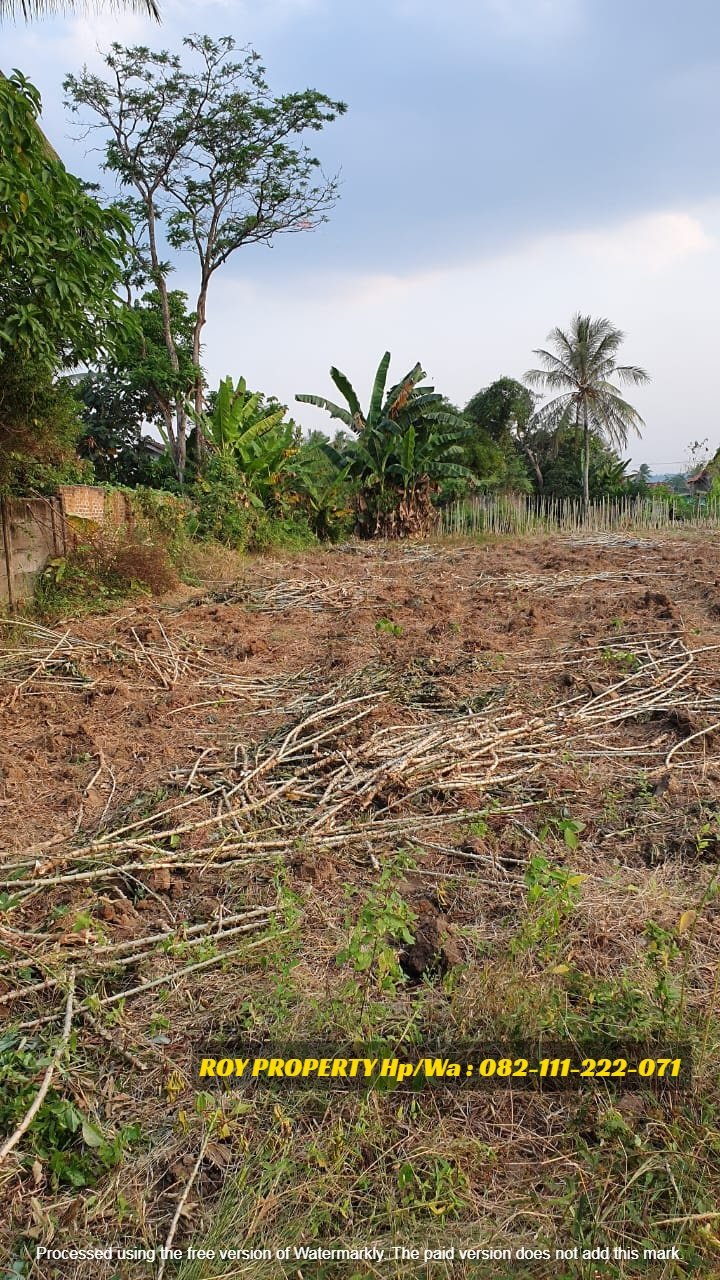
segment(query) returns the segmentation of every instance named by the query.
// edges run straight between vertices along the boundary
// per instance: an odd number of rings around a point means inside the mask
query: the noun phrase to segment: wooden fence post
[[[15,605],[14,586],[14,575],[10,524],[7,500],[3,497],[0,501],[0,522],[2,526],[3,543],[9,607],[11,612],[14,612]]]

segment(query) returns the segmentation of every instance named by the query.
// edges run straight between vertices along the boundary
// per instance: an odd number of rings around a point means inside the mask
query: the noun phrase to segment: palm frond
[[[621,382],[630,383],[637,385],[647,384],[651,379],[646,370],[638,366],[614,366],[612,370],[613,376],[619,378]]]
[[[324,397],[308,394],[297,394],[295,397],[296,401],[309,404],[327,411],[332,417],[337,418],[350,428],[354,430],[354,424],[352,414],[346,409],[328,400]]]
[[[374,423],[380,415],[388,369],[391,357],[390,352],[386,351],[383,356],[376,372],[372,391],[368,418],[368,422]]]
[[[330,376],[338,389],[347,401],[352,415],[362,419],[362,413],[358,397],[352,385],[346,375],[334,366],[330,370]]]
[[[19,16],[28,21],[56,13],[75,10],[80,7],[61,0],[0,0],[0,19],[8,17],[14,18]],[[130,8],[143,12],[157,21],[161,20],[160,9],[154,0],[108,0],[108,7],[117,8]]]

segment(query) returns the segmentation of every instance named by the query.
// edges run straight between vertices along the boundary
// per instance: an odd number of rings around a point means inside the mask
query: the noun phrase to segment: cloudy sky
[[[689,444],[707,437],[712,451],[720,445],[715,374],[720,333],[720,178],[717,141],[720,122],[720,4],[713,0],[496,0],[173,0],[160,0],[164,20],[160,27],[135,13],[107,9],[100,16],[60,17],[0,27],[3,68],[23,69],[43,92],[45,130],[70,169],[84,177],[96,176],[97,158],[77,136],[77,125],[63,107],[61,82],[67,71],[101,67],[101,51],[113,40],[176,50],[187,33],[229,34],[259,50],[277,91],[313,87],[348,102],[348,114],[311,139],[327,173],[341,171],[341,198],[328,224],[313,233],[283,237],[273,248],[243,248],[212,283],[204,360],[212,383],[229,372],[290,404],[298,390],[330,395],[329,365],[344,368],[364,398],[378,359],[389,348],[397,376],[419,358],[438,389],[459,404],[500,375],[522,376],[553,325],[566,325],[575,310],[607,316],[627,333],[624,357],[649,369],[653,383],[632,395],[647,424],[643,438],[628,450],[633,459],[665,472],[687,464]],[[192,260],[179,258],[174,283],[193,294]],[[297,405],[304,426],[322,425],[311,410]]]

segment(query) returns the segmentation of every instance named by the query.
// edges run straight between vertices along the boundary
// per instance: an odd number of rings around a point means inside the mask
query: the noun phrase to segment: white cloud
[[[589,232],[570,238],[579,252],[586,252],[599,260],[615,265],[632,267],[636,271],[657,274],[695,254],[708,252],[715,247],[715,241],[707,233],[699,219],[688,213],[659,213],[633,220],[609,231]]]
[[[644,440],[633,447],[634,462],[681,462],[689,439],[710,434],[713,450],[720,442],[712,382],[706,371],[716,363],[716,301],[720,280],[720,203],[691,211],[660,212],[613,227],[538,239],[497,257],[468,261],[464,266],[400,276],[384,274],[364,276],[328,271],[327,275],[242,278],[242,254],[212,285],[206,340],[206,364],[212,383],[228,372],[245,375],[252,386],[274,394],[292,407],[296,391],[332,394],[328,371],[331,362],[344,369],[364,396],[383,350],[392,350],[392,371],[399,375],[419,358],[438,389],[461,405],[477,390],[503,374],[521,378],[552,326],[567,324],[575,310],[607,316],[628,334],[624,350],[627,361],[647,366],[653,382],[634,393],[634,401],[648,425]],[[318,411],[294,405],[301,423],[330,430],[329,420]]]

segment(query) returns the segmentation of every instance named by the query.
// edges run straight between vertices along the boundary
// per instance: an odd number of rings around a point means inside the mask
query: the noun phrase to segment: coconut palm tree
[[[70,3],[65,3],[61,0],[56,1],[52,0],[0,0],[0,18],[21,16],[27,21],[58,11],[69,9],[80,8]],[[125,7],[137,9],[146,13],[160,22],[160,12],[155,0],[126,0],[126,4],[120,4],[116,7]]]
[[[544,367],[530,370],[525,376],[526,381],[547,393],[557,393],[535,415],[536,425],[550,429],[557,438],[573,431],[582,436],[583,494],[585,506],[589,501],[590,436],[593,431],[606,439],[616,448],[625,447],[631,430],[639,434],[644,423],[637,411],[624,399],[621,389],[610,380],[615,379],[621,384],[639,385],[650,381],[646,370],[636,366],[623,366],[616,363],[617,353],[625,335],[607,319],[584,316],[578,313],[573,318],[567,332],[559,328],[553,329],[547,339],[553,350],[540,349],[533,351]]]

